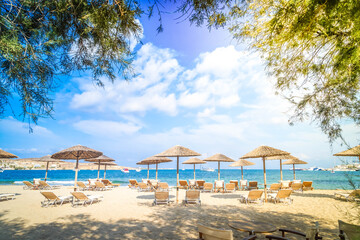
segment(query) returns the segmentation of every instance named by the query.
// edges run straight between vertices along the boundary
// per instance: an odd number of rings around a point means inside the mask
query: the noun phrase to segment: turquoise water
[[[296,171],[296,178],[305,181],[313,181],[313,186],[317,189],[351,189],[348,179],[351,178],[358,188],[360,187],[360,172],[337,172],[333,173],[326,171]],[[45,170],[6,170],[0,174],[0,184],[22,184],[23,179],[32,181],[35,178],[44,178],[45,174]],[[143,170],[139,172],[132,170],[128,173],[124,173],[119,170],[107,170],[106,174],[106,178],[116,183],[128,183],[128,179],[136,179],[140,182],[142,178],[147,178],[147,170]],[[75,172],[72,170],[50,170],[48,173],[48,182],[54,184],[72,185],[74,180]],[[176,185],[176,170],[158,170],[158,179],[163,182],[166,182],[172,186]],[[241,171],[237,169],[221,169],[221,179],[228,183],[231,180],[239,180],[241,177]],[[263,170],[244,170],[244,179],[251,181],[258,181],[259,183],[263,183]],[[202,179],[208,182],[212,182],[217,179],[217,170],[214,172],[209,172],[196,170],[196,179]],[[88,178],[97,178],[97,170],[80,170],[78,177],[79,181],[87,181]],[[280,178],[280,174],[279,170],[267,170],[267,184],[278,182]],[[181,180],[193,179],[193,169],[179,170]],[[292,170],[283,170],[283,180],[293,180],[293,174]],[[155,170],[150,170],[150,178],[155,180]],[[100,177],[103,177],[104,172],[101,169],[100,173]]]

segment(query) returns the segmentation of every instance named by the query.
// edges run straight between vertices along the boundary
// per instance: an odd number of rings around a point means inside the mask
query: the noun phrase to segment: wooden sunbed
[[[9,199],[14,200],[15,198],[15,194],[11,193],[1,193],[0,196],[0,201],[3,200],[11,200]]]
[[[287,201],[290,205],[291,204],[293,200],[292,200],[290,196],[291,196],[292,190],[290,189],[281,189],[275,194],[276,193],[271,194],[273,193],[268,194],[270,200],[274,201],[274,203],[277,203],[283,201],[283,202]]]
[[[204,186],[202,191],[205,192],[212,192],[213,190],[213,184],[211,183],[204,183]]]
[[[86,186],[84,182],[78,181],[77,180],[77,184],[78,186],[80,191],[93,190],[94,188],[90,186]]]
[[[158,190],[161,191],[169,191],[169,187],[168,183],[164,182],[160,182],[158,185]]]
[[[238,180],[230,180],[230,183],[234,183],[235,185],[235,190],[239,190],[239,184]]]
[[[204,187],[205,181],[203,180],[197,180],[196,183],[196,189],[202,190]]]
[[[278,192],[280,190],[281,186],[281,184],[279,183],[275,183],[271,184],[269,189],[266,190],[271,193],[276,192]]]
[[[189,187],[189,186],[186,180],[179,180],[179,188],[182,189],[186,189],[186,191]]]
[[[114,187],[106,186],[101,182],[97,181],[95,182],[95,186],[94,190],[103,191],[114,189],[112,188]]]
[[[70,194],[70,196],[58,196],[52,192],[41,192],[41,193],[45,198],[45,200],[41,202],[42,207],[47,207],[51,205],[57,206],[55,205],[59,204],[60,206],[65,202],[70,202],[74,199],[73,198]]]
[[[38,190],[39,188],[39,186],[35,185],[28,181],[24,181],[22,182],[26,185],[22,188],[25,190]]]
[[[258,188],[258,182],[256,181],[249,181],[248,186],[248,190],[257,190]]]
[[[291,188],[293,192],[297,191],[298,192],[303,192],[303,184],[301,183],[292,183]]]
[[[141,192],[147,192],[151,191],[151,188],[145,183],[142,182],[138,183],[138,191]]]
[[[111,181],[107,179],[104,179],[100,181],[106,186],[114,187],[118,187],[121,185],[119,184],[115,184],[111,182]]]
[[[360,190],[354,190],[350,192],[338,192],[334,193],[334,197],[337,199],[343,199],[349,201],[360,201]]]
[[[94,203],[95,202],[100,202],[101,200],[100,198],[104,197],[100,195],[86,195],[82,192],[71,192],[74,198],[74,202],[73,200],[72,205],[74,207],[80,205],[81,205],[85,206],[86,204],[90,205]]]
[[[137,188],[138,187],[138,183],[137,180],[133,179],[129,179],[129,186],[128,184],[129,188]]]
[[[224,193],[228,193],[235,192],[236,188],[235,190],[235,184],[233,183],[226,183],[225,186]]]
[[[170,203],[169,196],[169,192],[157,191],[155,193],[155,198],[153,204],[153,205],[166,204],[168,205]]]
[[[214,183],[214,192],[223,192],[224,190],[224,181],[222,180],[216,180]]]
[[[201,205],[200,195],[200,191],[198,190],[187,190],[185,196],[185,198],[184,203],[187,204],[197,204]]]
[[[58,189],[62,186],[60,185],[54,185],[52,186],[47,183],[48,182],[43,181],[39,181],[40,184],[39,188],[45,190],[51,190]]]
[[[310,181],[304,181],[303,184],[303,191],[309,190],[313,190],[315,188],[312,187],[312,183],[314,182]]]
[[[243,202],[247,204],[253,202],[258,202],[263,203],[262,194],[263,194],[263,190],[251,190],[250,192],[249,190],[248,196],[240,196],[240,201]]]

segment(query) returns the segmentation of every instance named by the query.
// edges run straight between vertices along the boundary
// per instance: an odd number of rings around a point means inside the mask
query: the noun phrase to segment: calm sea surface
[[[317,189],[351,189],[348,178],[351,178],[359,188],[360,184],[360,172],[337,172],[333,173],[326,171],[296,171],[296,178],[305,181],[313,181],[313,186]],[[45,174],[45,170],[6,170],[0,174],[0,184],[22,184],[23,179],[31,181],[35,178],[44,178]],[[129,179],[136,179],[139,181],[147,177],[147,170],[142,170],[139,172],[132,170],[128,173],[124,173],[119,170],[107,170],[106,174],[106,178],[116,183],[120,183],[127,184]],[[53,184],[72,185],[76,173],[72,170],[49,170],[48,175],[48,183]],[[163,182],[167,182],[171,186],[176,186],[176,170],[158,170],[158,179]],[[228,183],[231,180],[237,180],[241,179],[241,171],[237,169],[221,169],[221,179]],[[244,179],[251,181],[257,181],[263,184],[263,170],[244,170]],[[208,182],[212,182],[217,179],[217,170],[210,172],[196,170],[196,179],[202,179]],[[79,181],[87,181],[88,178],[97,178],[97,170],[80,170],[78,177]],[[280,174],[279,170],[272,170],[267,170],[267,184],[278,182],[280,178]],[[184,170],[179,170],[181,180],[193,179],[193,169],[186,169]],[[283,170],[283,180],[293,180],[293,175],[292,170]],[[155,170],[150,170],[150,178],[155,180]],[[100,170],[100,177],[103,177],[104,171]]]

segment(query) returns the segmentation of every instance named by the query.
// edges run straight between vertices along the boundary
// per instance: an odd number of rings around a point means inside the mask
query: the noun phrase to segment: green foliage
[[[142,31],[141,27],[137,19],[142,12],[136,1],[120,0],[114,1],[94,0],[0,0],[0,116],[4,113],[5,109],[9,105],[10,99],[14,94],[20,98],[23,118],[29,117],[29,121],[36,122],[39,117],[51,116],[53,109],[53,104],[50,94],[58,85],[58,76],[71,74],[75,70],[91,70],[95,83],[102,86],[100,76],[105,76],[114,81],[116,72],[120,73],[125,79],[132,76],[131,63],[133,56],[130,46],[132,39],[137,40]]]

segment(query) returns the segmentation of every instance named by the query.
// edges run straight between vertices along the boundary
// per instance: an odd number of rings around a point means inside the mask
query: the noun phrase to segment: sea
[[[296,178],[305,181],[313,181],[313,187],[317,189],[331,190],[338,189],[354,189],[350,182],[354,183],[356,188],[360,188],[360,171],[348,172],[338,172],[332,173],[329,171],[296,171]],[[24,180],[31,181],[35,178],[39,178],[43,179],[45,176],[45,170],[6,170],[0,173],[0,185],[12,185],[10,184],[22,185]],[[147,170],[142,170],[138,172],[134,170],[129,170],[129,173],[125,173],[120,170],[106,170],[106,178],[116,183],[127,185],[129,179],[135,179],[139,181],[147,178]],[[48,170],[48,184],[65,185],[74,185],[75,171],[71,170]],[[158,169],[158,179],[162,182],[166,182],[171,186],[176,186],[176,169]],[[251,181],[258,181],[261,185],[263,182],[263,169],[244,169],[244,179]],[[241,180],[241,169],[221,169],[221,175],[220,179],[228,182],[231,180]],[[218,177],[217,169],[213,172],[202,171],[198,169],[195,172],[197,180],[204,180],[207,182],[214,182]],[[80,170],[78,173],[78,181],[82,181],[86,182],[89,179],[97,178],[98,170]],[[266,169],[267,185],[279,182],[280,178],[280,171],[275,169]],[[194,179],[194,174],[193,169],[179,169],[180,180],[185,180]],[[293,170],[283,170],[283,180],[293,180]],[[149,174],[149,179],[155,179],[156,170],[150,169]],[[103,177],[104,171],[100,169],[100,177]]]

